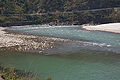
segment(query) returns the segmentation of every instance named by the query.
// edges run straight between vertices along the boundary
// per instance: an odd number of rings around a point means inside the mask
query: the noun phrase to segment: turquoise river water
[[[55,54],[46,55],[32,54],[31,54],[12,53],[5,55],[1,53],[0,56],[0,64],[4,66],[12,66],[18,69],[29,71],[34,72],[32,73],[37,73],[41,78],[45,79],[46,77],[50,77],[54,79],[52,80],[120,80],[120,53],[120,34],[108,33],[109,32],[91,31],[84,30],[79,26],[33,26],[29,26],[31,27],[17,28],[9,28],[9,30],[11,30],[28,33],[36,35],[48,36],[53,37],[57,37],[59,38],[75,40],[75,43],[74,41],[71,43],[65,43],[61,46],[60,50],[55,49],[53,50]],[[67,54],[59,54],[59,52],[65,53]],[[52,54],[52,50],[50,50],[51,52]],[[86,45],[86,46],[84,45],[85,43]],[[83,42],[78,42],[81,41]]]

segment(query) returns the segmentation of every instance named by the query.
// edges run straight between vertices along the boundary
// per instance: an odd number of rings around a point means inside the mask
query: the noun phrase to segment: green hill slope
[[[6,13],[6,14],[10,13],[14,14],[12,13],[31,13],[46,12],[64,11],[77,11],[91,9],[107,8],[116,7],[120,7],[120,0],[0,0],[0,8],[3,8],[3,10],[1,9],[4,14]]]
[[[30,24],[41,24],[53,22],[56,23],[78,24],[95,23],[95,24],[102,23],[116,22],[120,22],[120,8],[114,8],[116,7],[120,7],[120,0],[0,0],[0,23],[17,23],[16,25],[20,24],[18,23],[26,24],[27,21],[29,25]],[[12,15],[14,14],[20,14],[18,15]]]

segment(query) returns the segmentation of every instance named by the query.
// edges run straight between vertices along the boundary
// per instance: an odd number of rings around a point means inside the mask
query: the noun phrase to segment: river
[[[0,55],[0,63],[5,66],[12,66],[18,69],[29,71],[36,73],[42,78],[51,77],[54,79],[52,80],[119,80],[120,78],[119,73],[120,75],[120,53],[119,55],[120,49],[120,34],[108,33],[109,32],[91,31],[84,30],[79,26],[33,26],[29,27],[25,27],[23,28],[16,27],[18,28],[12,28],[8,29],[11,30],[28,33],[31,34],[38,35],[61,38],[75,40],[69,43],[65,43],[60,46],[60,48],[55,49],[46,51],[48,52],[49,55],[30,54],[14,53],[16,52],[11,53],[7,52],[3,54]],[[52,54],[53,52],[57,54]],[[64,53],[65,54],[60,54],[60,53]],[[49,54],[50,51],[51,54]]]

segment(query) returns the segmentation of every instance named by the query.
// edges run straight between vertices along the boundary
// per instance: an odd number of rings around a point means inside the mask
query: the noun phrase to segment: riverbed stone
[[[1,77],[0,75],[0,80],[5,80]]]

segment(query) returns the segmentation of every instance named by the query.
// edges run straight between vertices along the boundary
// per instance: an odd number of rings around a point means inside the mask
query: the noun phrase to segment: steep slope
[[[120,0],[0,0],[0,26],[20,25],[31,24],[41,24],[48,23],[57,24],[61,23],[68,24],[87,24],[85,23],[96,24],[106,23],[115,22],[120,22]]]
[[[106,8],[116,7],[120,7],[120,0],[0,0],[0,7],[1,11],[0,12],[5,14],[12,13],[10,14],[17,13],[33,13],[48,12],[63,11],[61,12],[66,11],[77,11],[89,9],[93,9]]]

